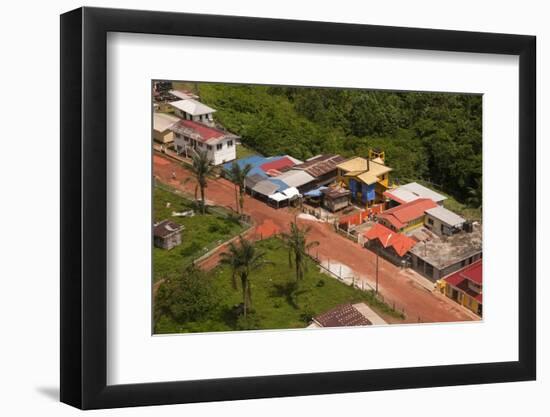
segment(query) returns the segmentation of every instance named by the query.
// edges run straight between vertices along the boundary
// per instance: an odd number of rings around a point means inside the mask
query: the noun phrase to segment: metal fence
[[[317,252],[315,255],[308,253],[309,258],[315,262],[320,268],[330,275],[346,285],[350,285],[357,289],[364,291],[369,291],[380,301],[391,307],[394,311],[402,313],[406,318],[406,312],[405,308],[394,300],[386,297],[376,290],[370,283],[363,279],[361,279],[353,274],[347,276],[340,263],[337,263],[339,268],[331,268],[331,262],[329,258],[324,265]],[[421,318],[419,316],[417,321],[421,322]]]

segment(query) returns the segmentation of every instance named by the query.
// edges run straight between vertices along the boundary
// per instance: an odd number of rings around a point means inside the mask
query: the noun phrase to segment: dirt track
[[[440,294],[428,291],[414,280],[415,272],[401,269],[380,258],[379,263],[379,290],[389,304],[395,303],[396,307],[405,311],[407,317],[406,322],[412,323],[420,321],[429,322],[469,321],[477,318]],[[376,255],[333,231],[332,226],[326,223],[298,219],[299,224],[307,224],[311,226],[311,238],[321,244],[314,250],[322,261],[342,264],[353,270],[353,274],[360,280],[364,280],[374,287]],[[286,208],[275,209],[258,200],[247,195],[245,199],[244,208],[245,213],[251,216],[255,226],[246,236],[251,239],[264,238],[282,231],[287,231],[290,223],[295,217],[297,213]],[[154,155],[154,175],[162,182],[189,193],[194,193],[195,185],[190,172],[182,167],[176,162],[159,155]],[[236,208],[234,184],[221,178],[216,180],[209,180],[206,192],[207,202],[221,206]],[[209,269],[217,264],[219,257],[217,253],[202,263],[201,267]],[[175,180],[171,177],[175,172]]]

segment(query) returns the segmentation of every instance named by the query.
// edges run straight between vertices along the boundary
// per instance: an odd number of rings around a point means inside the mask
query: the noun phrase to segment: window
[[[433,226],[434,224],[434,222],[432,218],[428,218],[428,224]]]
[[[207,149],[210,150],[212,150],[212,146],[211,145],[207,145]]]
[[[216,147],[217,150],[221,150],[223,146],[223,144],[219,143],[221,144],[217,144]]]
[[[189,142],[189,138],[188,137],[184,137],[184,141],[187,142]]]
[[[233,140],[229,140],[227,143],[228,148],[229,147],[232,147],[233,145]]]

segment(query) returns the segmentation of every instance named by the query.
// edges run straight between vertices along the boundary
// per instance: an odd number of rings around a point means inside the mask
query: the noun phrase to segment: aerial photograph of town
[[[481,321],[482,312],[482,95],[470,94],[215,83],[155,79],[152,83],[153,212],[152,217],[152,309],[154,334],[340,327]]]

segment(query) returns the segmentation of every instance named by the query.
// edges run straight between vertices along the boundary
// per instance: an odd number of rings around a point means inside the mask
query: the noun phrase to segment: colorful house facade
[[[481,317],[482,315],[482,261],[481,259],[437,282],[440,291],[448,297],[470,310]]]
[[[384,200],[384,192],[389,188],[389,173],[392,169],[385,165],[384,161],[380,156],[373,159],[360,157],[356,157],[337,165],[337,180],[351,191],[352,198],[355,202],[363,204],[367,207],[373,204],[383,202]]]

